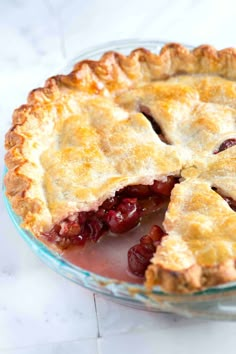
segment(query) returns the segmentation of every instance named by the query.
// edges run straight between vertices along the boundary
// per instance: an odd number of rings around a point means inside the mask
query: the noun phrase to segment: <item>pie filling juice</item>
[[[106,200],[97,211],[83,212],[77,213],[65,219],[54,227],[49,233],[44,234],[48,241],[58,244],[63,250],[63,256],[72,263],[77,265],[87,270],[92,271],[101,275],[121,280],[137,282],[142,282],[145,271],[156,248],[164,233],[158,225],[161,225],[164,216],[164,212],[168,203],[171,191],[178,180],[175,176],[169,176],[160,181],[156,181],[150,186],[145,185],[129,186],[117,192],[115,196]]]
[[[106,277],[112,278],[123,281],[127,281],[135,283],[143,283],[144,279],[143,277],[137,276],[130,271],[128,264],[128,252],[133,246],[138,244],[141,237],[149,232],[152,225],[161,225],[165,214],[165,207],[163,206],[157,213],[153,213],[147,216],[143,217],[139,225],[131,230],[122,234],[113,234],[109,232],[100,239],[97,243],[91,242],[87,242],[84,246],[80,247],[77,246],[68,248],[63,251],[63,257],[70,262],[82,268]]]

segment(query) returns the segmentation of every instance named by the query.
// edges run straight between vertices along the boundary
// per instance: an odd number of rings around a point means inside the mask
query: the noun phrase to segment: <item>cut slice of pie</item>
[[[149,289],[157,284],[169,292],[194,292],[210,286],[236,280],[235,260],[236,256],[236,145],[236,62],[236,52],[233,48],[217,51],[209,46],[202,46],[190,51],[178,44],[169,44],[164,47],[159,55],[144,49],[137,49],[128,56],[113,52],[106,53],[99,61],[83,61],[77,64],[69,75],[50,78],[44,87],[30,92],[27,104],[14,111],[12,127],[6,135],[6,147],[8,151],[5,159],[8,170],[5,180],[7,195],[16,213],[23,218],[22,226],[51,247],[61,249],[98,240],[109,231],[119,235],[137,226],[142,218],[149,213],[157,213],[164,204],[169,203],[163,225],[165,235],[152,244],[148,254],[155,253],[146,271],[146,284]],[[152,231],[156,238],[159,231]]]

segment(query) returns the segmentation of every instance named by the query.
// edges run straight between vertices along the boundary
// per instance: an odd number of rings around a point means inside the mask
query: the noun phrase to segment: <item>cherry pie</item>
[[[201,46],[191,51],[178,44],[168,44],[161,51],[160,56],[143,49],[136,49],[128,56],[109,51],[97,62],[88,60],[78,63],[69,75],[60,75],[49,79],[44,88],[36,89],[29,94],[28,103],[15,110],[13,117],[13,125],[6,136],[6,147],[8,151],[5,159],[8,170],[5,180],[7,195],[15,212],[23,218],[22,226],[51,247],[58,249],[79,246],[87,242],[96,242],[109,231],[116,234],[121,234],[137,226],[145,215],[158,212],[163,205],[168,205],[162,228],[155,224],[128,253],[129,268],[139,277],[145,274],[147,290],[158,284],[167,292],[180,293],[194,292],[215,285],[236,280],[236,98],[236,49],[217,51],[211,46]]]

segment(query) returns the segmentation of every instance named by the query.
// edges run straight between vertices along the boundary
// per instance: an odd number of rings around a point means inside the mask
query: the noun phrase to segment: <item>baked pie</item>
[[[109,231],[118,235],[136,227],[147,214],[156,213],[166,204],[167,208],[162,227],[154,224],[148,235],[144,235],[138,244],[133,246],[127,254],[131,271],[140,276],[145,274],[147,289],[159,284],[166,292],[179,293],[194,292],[212,286],[236,280],[236,110],[236,50],[231,48],[219,51],[210,46],[201,46],[191,51],[178,44],[167,44],[158,55],[145,49],[137,49],[127,56],[109,51],[98,61],[83,61],[77,64],[69,75],[61,75],[50,78],[44,87],[31,91],[27,103],[14,111],[12,127],[6,135],[6,163],[8,170],[5,178],[6,192],[15,212],[23,218],[22,226],[51,247],[58,249],[80,246],[87,242],[96,242]]]

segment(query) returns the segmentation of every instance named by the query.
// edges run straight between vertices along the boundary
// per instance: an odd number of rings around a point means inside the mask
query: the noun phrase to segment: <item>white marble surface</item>
[[[236,323],[213,322],[196,319],[187,319],[165,314],[157,314],[133,310],[110,302],[83,289],[54,273],[35,256],[17,233],[10,221],[1,197],[0,201],[1,241],[0,254],[0,353],[23,354],[62,354],[105,354],[132,353],[140,354],[173,353],[222,353],[224,349],[228,353],[235,353]],[[93,45],[116,39],[132,38],[154,38],[192,44],[211,43],[220,48],[227,46],[236,46],[235,31],[236,0],[217,1],[163,0],[121,0],[117,1],[101,0],[40,0],[36,1],[24,0],[1,0],[0,5],[0,44],[1,48],[0,63],[0,171],[2,175],[3,159],[3,136],[10,124],[12,110],[24,101],[30,89],[42,83],[45,78],[54,73],[80,51]]]

